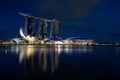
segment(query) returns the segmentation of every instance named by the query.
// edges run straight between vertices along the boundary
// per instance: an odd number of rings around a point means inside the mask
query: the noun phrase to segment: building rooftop
[[[63,39],[59,37],[51,37],[47,39],[50,39],[48,40],[60,41]]]
[[[66,39],[73,40],[93,40],[85,37],[71,37]]]

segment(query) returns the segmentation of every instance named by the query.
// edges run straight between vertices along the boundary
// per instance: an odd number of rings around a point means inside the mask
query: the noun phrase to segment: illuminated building
[[[18,44],[19,43],[24,41],[19,38],[13,38],[12,41]]]
[[[48,22],[50,22],[52,27],[51,26],[51,30],[50,37],[55,37],[55,38],[59,36],[59,33],[58,28],[59,30],[58,25],[58,21],[54,20],[50,20],[37,17],[29,15],[30,14],[18,13],[21,15],[25,17],[25,31],[27,32],[26,35],[23,33],[22,29],[20,29],[20,36],[25,40],[28,42],[35,42],[36,41],[35,37],[37,37],[37,39],[43,39],[43,40],[47,38],[46,34],[47,36],[47,26]],[[34,34],[35,20],[39,20],[39,21],[38,36],[35,36]]]
[[[59,37],[59,30],[58,23],[60,22],[56,21],[52,21],[51,26],[52,27],[50,37],[55,37],[53,38]]]
[[[91,39],[90,39],[83,37],[72,37],[65,39],[68,41],[72,41],[72,44],[76,44],[89,45],[93,44],[95,42]]]
[[[25,41],[30,42],[35,42],[36,40],[37,39],[33,36],[31,36],[29,35],[25,36],[22,30],[22,28],[20,28],[20,35]]]
[[[34,30],[35,22],[35,18],[29,17],[27,17],[27,34],[33,36],[34,36]]]
[[[47,33],[47,21],[43,20],[40,20],[38,33],[38,37],[42,39],[45,39],[47,36],[46,37]]]
[[[55,20],[56,19],[51,20],[42,18],[29,15],[28,14],[20,13],[20,15],[25,16],[26,21],[25,22],[25,31],[27,31],[26,35],[24,34],[22,28],[20,28],[20,35],[24,41],[25,40],[26,42],[33,43],[34,43],[38,41],[40,44],[48,44],[46,43],[51,44],[79,44],[86,45],[90,45],[94,43],[93,40],[87,38],[75,37],[71,37],[64,40],[62,40],[59,36],[59,21]],[[39,21],[38,25],[39,24],[38,28],[38,32],[37,36],[33,34],[35,34],[34,30],[35,24],[36,19],[37,20]],[[50,30],[50,35],[51,36],[47,37],[48,30],[47,32],[48,23],[51,23]]]

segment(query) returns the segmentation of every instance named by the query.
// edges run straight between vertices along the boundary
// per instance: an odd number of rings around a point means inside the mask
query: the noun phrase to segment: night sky
[[[56,19],[60,21],[60,37],[62,37],[64,39],[70,37],[86,37],[97,41],[104,42],[120,42],[120,0],[2,0],[4,1],[0,1],[0,39],[3,40],[7,39],[7,40],[11,39],[15,37],[19,37],[19,29],[20,27],[24,27],[24,17],[18,14],[20,12],[27,13],[36,16],[49,19]]]

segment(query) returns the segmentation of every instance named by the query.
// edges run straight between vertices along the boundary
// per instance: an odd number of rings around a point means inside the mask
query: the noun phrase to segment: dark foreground
[[[115,79],[120,79],[120,46],[90,46],[70,45],[40,45],[42,46],[34,45],[11,45],[7,46],[0,46],[0,80],[6,80],[4,79],[11,80],[21,80],[25,79],[30,80],[68,80],[66,79],[73,80],[81,80],[79,79],[86,80],[94,80],[92,79],[99,80],[103,79],[107,80],[110,79],[117,80]]]

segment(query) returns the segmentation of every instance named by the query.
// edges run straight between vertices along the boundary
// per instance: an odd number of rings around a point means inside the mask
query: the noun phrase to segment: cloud
[[[39,14],[46,15],[47,15],[59,18],[60,19],[66,19],[75,20],[80,18],[85,17],[89,15],[89,9],[97,5],[100,1],[101,0],[65,0],[67,1],[63,0],[44,0],[43,3],[40,4],[40,7],[39,5],[37,11]]]

